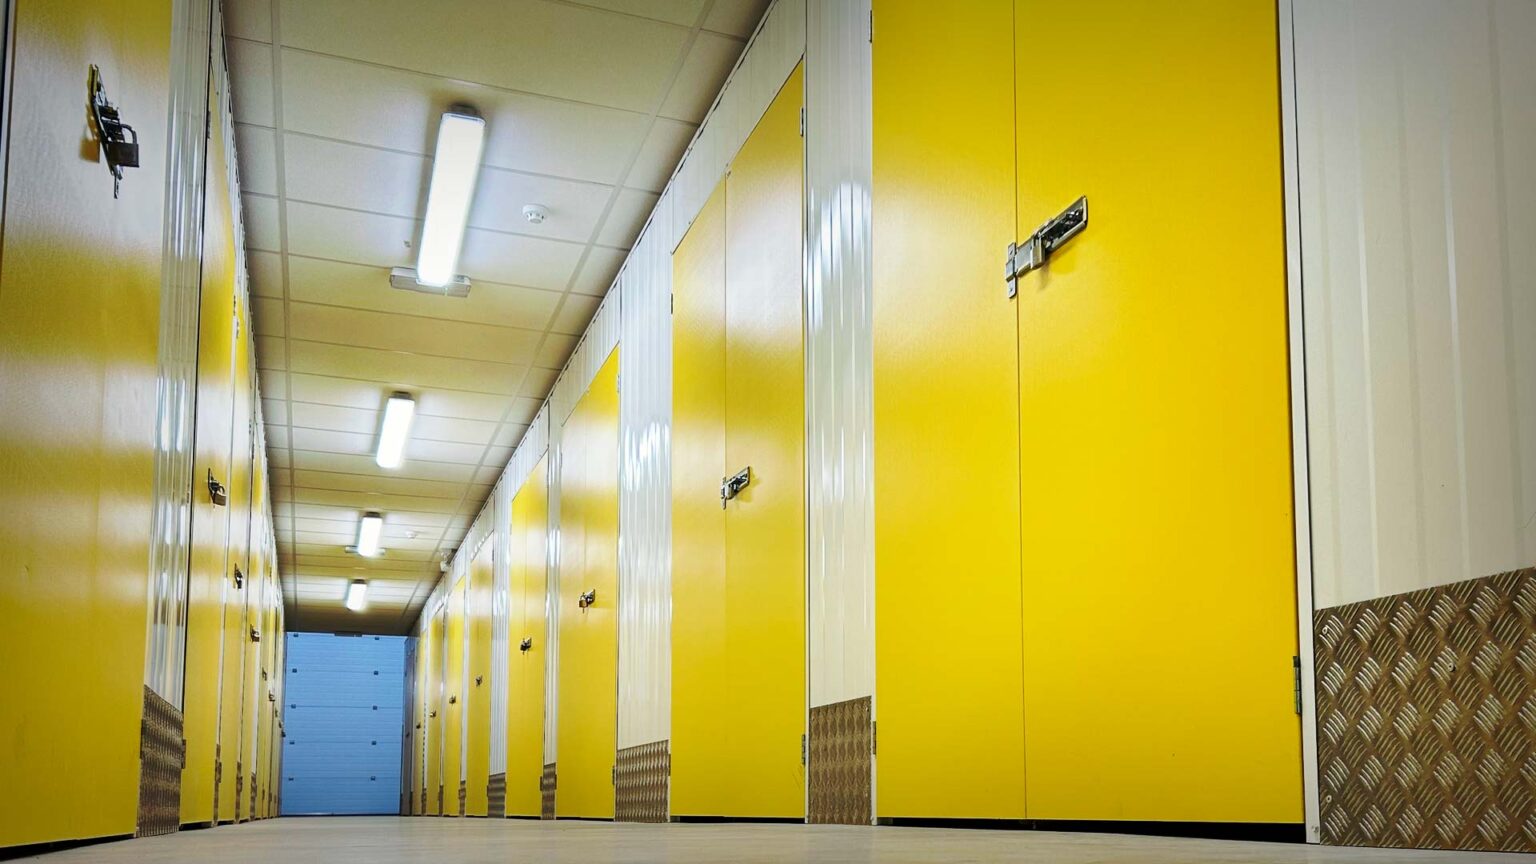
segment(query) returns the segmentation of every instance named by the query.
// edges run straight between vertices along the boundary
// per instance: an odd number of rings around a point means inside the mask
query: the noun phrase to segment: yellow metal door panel
[[[252,509],[253,438],[251,425],[255,401],[254,384],[250,360],[250,319],[248,306],[242,305],[238,313],[238,336],[234,358],[235,408],[234,428],[235,444],[231,457],[229,492],[230,509],[229,562],[226,574],[223,629],[223,668],[221,681],[219,744],[221,767],[217,798],[217,820],[224,821],[234,820],[236,812],[236,782],[244,692],[246,624],[246,588],[250,567],[250,548],[255,521],[263,516]],[[239,584],[234,579],[237,567],[240,575]]]
[[[465,644],[465,604],[467,579],[461,579],[449,593],[446,606],[444,651],[445,655],[443,729],[443,781],[444,792],[443,809],[444,815],[459,816],[458,791],[463,775],[463,747]]]
[[[546,459],[541,458],[513,499],[511,509],[510,599],[508,715],[507,719],[506,810],[507,816],[538,816],[542,812],[539,779],[542,773],[545,693],[546,634],[545,619],[547,564],[548,501]],[[531,644],[525,652],[520,646],[525,639]]]
[[[722,773],[721,815],[803,817],[805,791],[800,739],[805,730],[804,355],[802,336],[803,140],[799,133],[804,79],[798,66],[733,160],[726,182],[726,318],[725,385],[726,465],[729,475],[750,467],[750,484],[728,503],[725,522],[726,590],[723,628],[729,666],[715,684],[717,734],[729,743],[716,770]]]
[[[1018,232],[1021,238],[1083,194],[1089,201],[1088,227],[1018,283],[1026,745],[1029,816],[1042,819],[1298,822],[1302,816],[1299,719],[1293,710],[1292,658],[1296,650],[1276,16],[1273,2],[1221,0],[1053,3],[1019,0],[1016,17]]]
[[[244,669],[241,685],[242,697],[240,745],[235,765],[239,777],[236,807],[237,819],[244,821],[255,817],[250,804],[256,763],[259,706],[264,700],[261,690],[261,674],[259,644],[252,636],[261,634],[260,600],[269,565],[270,549],[264,541],[252,547],[251,571],[247,576],[244,594],[243,627],[239,638]],[[256,473],[252,489],[254,510],[259,513],[264,512],[266,491],[265,477],[260,473]]]
[[[468,680],[466,686],[465,710],[467,715],[467,755],[466,772],[467,794],[466,815],[486,816],[488,811],[487,788],[490,773],[489,758],[491,678],[490,663],[491,650],[492,564],[493,542],[488,539],[470,564],[466,616],[468,623]]]
[[[563,817],[610,818],[615,814],[612,774],[616,755],[618,394],[617,381],[618,351],[614,350],[565,423],[561,441],[559,665],[556,814]],[[595,602],[583,609],[578,601],[582,592],[595,591]]]
[[[999,252],[1014,238],[1014,120],[1007,108],[1013,97],[1013,0],[940,4],[919,0],[875,0],[878,37],[873,46],[874,475],[876,646],[879,746],[877,806],[880,817],[1017,818],[1026,817],[1020,603],[1017,338],[1014,311],[999,277]]]
[[[725,512],[719,501],[720,480],[725,474],[725,181],[719,182],[673,255],[672,578],[672,699],[670,812],[682,815],[715,815],[737,781],[720,762],[735,742],[729,734],[722,735],[722,683],[735,680],[726,648]]]
[[[443,663],[444,641],[444,613],[441,609],[429,619],[427,634],[427,660],[425,708],[427,715],[425,726],[425,774],[426,798],[424,812],[429,815],[440,815],[442,811],[439,791],[443,789],[443,756],[444,700]]]
[[[0,720],[0,846],[133,833],[136,822],[143,687],[164,207],[164,159],[168,110],[171,4],[156,0],[13,3],[8,141],[0,277],[0,523],[0,666],[6,677]],[[86,126],[85,85],[89,65],[99,65],[112,99],[139,134],[143,165],[126,173],[119,198]]]
[[[230,216],[222,126],[210,124],[206,169],[207,187],[203,218],[204,229],[199,315],[191,537],[183,714],[183,733],[186,748],[181,782],[180,813],[183,824],[214,821],[215,773],[219,717],[229,540],[233,523],[228,495],[234,438],[234,357],[237,349],[233,227]],[[216,502],[206,481],[210,477],[226,489],[223,504]],[[210,88],[210,111],[218,110],[215,95]]]

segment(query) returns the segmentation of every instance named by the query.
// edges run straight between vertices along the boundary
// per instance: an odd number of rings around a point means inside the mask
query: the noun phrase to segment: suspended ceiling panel
[[[405,633],[439,576],[438,561],[458,544],[607,289],[687,144],[767,6],[767,0],[433,0],[227,0],[228,40],[258,356],[272,476],[274,512],[290,629]],[[486,148],[459,269],[475,283],[468,299],[433,297],[389,288],[389,267],[414,266],[438,117],[455,102],[473,105],[487,120]],[[402,467],[382,470],[373,462],[382,406],[395,389],[415,394],[418,411]],[[383,512],[385,556],[367,560],[345,552],[365,511]],[[346,582],[369,579],[369,607],[357,614],[342,606]],[[531,225],[521,213],[526,204],[544,205],[548,220]]]

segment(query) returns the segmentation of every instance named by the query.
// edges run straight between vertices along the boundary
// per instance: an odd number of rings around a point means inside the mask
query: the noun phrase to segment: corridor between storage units
[[[0,471],[6,492],[0,733],[0,856],[81,860],[949,861],[1476,861],[1536,844],[1536,257],[1520,242],[1536,221],[1536,4],[1325,0],[1041,3],[1036,0],[526,0],[413,4],[397,0],[82,0],[67,7],[11,0],[8,10],[0,296]]]

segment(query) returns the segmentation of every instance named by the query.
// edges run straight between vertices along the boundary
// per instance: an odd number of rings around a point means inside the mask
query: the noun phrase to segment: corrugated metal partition
[[[388,636],[351,637],[319,633],[292,633],[286,638],[286,737],[282,751],[282,815],[349,814],[393,814],[399,809],[401,782],[399,723],[405,709],[406,637]]]
[[[624,299],[620,313],[620,380],[628,385],[620,391],[619,586],[618,749],[665,741],[670,735],[671,611],[670,554],[671,439],[671,310],[672,270],[670,248],[652,226],[669,224],[671,196],[662,197],[619,278]]]
[[[808,622],[809,704],[813,721],[819,709],[874,696],[873,439],[872,320],[870,236],[871,120],[870,3],[809,0],[806,53],[806,355]],[[813,763],[809,776],[812,821],[817,821],[818,771]],[[867,822],[869,805],[860,810],[835,805],[835,814],[860,813]]]

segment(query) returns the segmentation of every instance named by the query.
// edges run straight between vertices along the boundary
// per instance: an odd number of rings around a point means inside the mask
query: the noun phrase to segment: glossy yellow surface
[[[468,665],[465,705],[467,717],[467,759],[465,772],[467,787],[466,814],[473,816],[487,815],[487,785],[490,773],[489,758],[491,679],[490,660],[491,656],[492,558],[494,542],[487,540],[470,564],[467,599]]]
[[[547,661],[545,612],[547,575],[548,499],[546,459],[541,457],[512,501],[510,540],[508,696],[507,715],[506,816],[536,816],[541,814],[540,776],[542,772],[545,693],[545,665]],[[525,637],[533,642],[527,652],[519,649]]]
[[[560,471],[559,662],[556,813],[562,817],[611,818],[614,814],[613,769],[616,757],[618,470],[618,350],[612,352],[566,422],[561,432]],[[595,589],[595,604],[579,609],[579,595]]]
[[[804,77],[797,67],[748,139],[674,256],[674,503],[672,813],[683,815],[798,817],[804,814],[804,779],[799,746],[805,723],[804,392],[801,285],[803,150],[799,129]],[[719,495],[721,477],[751,466],[751,484],[722,510]]]
[[[445,613],[440,610],[429,619],[427,631],[426,660],[426,692],[424,705],[427,715],[425,726],[425,775],[426,799],[423,811],[430,815],[439,815],[442,811],[442,804],[447,792],[443,789],[442,743],[444,714],[443,651]],[[440,801],[440,789],[444,797]]]
[[[261,670],[260,643],[251,639],[251,631],[257,631],[263,638],[261,612],[263,587],[271,567],[272,549],[264,535],[259,542],[254,540],[251,549],[251,570],[246,575],[244,616],[245,624],[239,638],[245,670],[241,685],[242,699],[240,746],[236,766],[240,778],[236,806],[237,820],[244,821],[254,818],[251,802],[251,789],[256,777],[260,708],[265,702]],[[253,474],[252,507],[254,512],[263,513],[268,506],[268,486],[265,471],[258,470]]]
[[[257,538],[255,522],[265,515],[252,509],[254,455],[251,423],[255,405],[254,379],[252,374],[249,307],[243,304],[239,310],[239,336],[235,354],[234,374],[235,388],[234,447],[232,452],[229,487],[230,514],[229,551],[230,570],[226,575],[223,630],[223,670],[220,688],[219,745],[221,770],[217,796],[217,820],[230,821],[236,817],[236,781],[241,739],[241,721],[246,691],[246,613],[248,576],[251,572],[251,543]],[[242,574],[242,584],[238,587],[233,580],[234,567]]]
[[[877,816],[1017,819],[1026,817],[1020,597],[1017,371],[1014,309],[1000,277],[1001,252],[1014,237],[1014,197],[1012,0],[940,4],[919,0],[875,0],[877,38],[873,44],[874,475],[877,724],[878,728]]]
[[[199,313],[191,539],[183,713],[183,734],[186,748],[180,795],[181,823],[205,824],[214,820],[215,774],[217,757],[225,597],[229,559],[229,536],[234,527],[231,503],[215,504],[205,482],[210,475],[227,488],[230,484],[233,440],[236,325],[234,247],[222,128],[212,123],[207,150],[208,189],[204,204],[204,230]],[[210,90],[210,111],[217,111],[216,97]]]
[[[463,754],[464,742],[463,729],[465,698],[464,684],[465,658],[465,603],[467,588],[467,578],[459,581],[450,592],[446,602],[444,636],[444,683],[443,728],[442,781],[444,789],[443,815],[460,816],[458,801],[459,784],[463,779]]]
[[[152,0],[16,3],[0,280],[0,510],[0,667],[6,674],[0,725],[0,846],[131,833],[135,829],[143,686],[162,245],[171,4]],[[99,64],[113,100],[139,132],[144,164],[124,177],[121,197],[113,199],[112,180],[85,130],[85,81],[89,64]]]
[[[1296,652],[1276,16],[1273,2],[1219,0],[1053,3],[1020,0],[1015,18],[1019,238],[1084,194],[1089,198],[1089,227],[1020,283],[1019,322],[1026,750],[1030,818],[1292,822],[1302,819],[1300,722],[1292,705],[1292,657]]]

